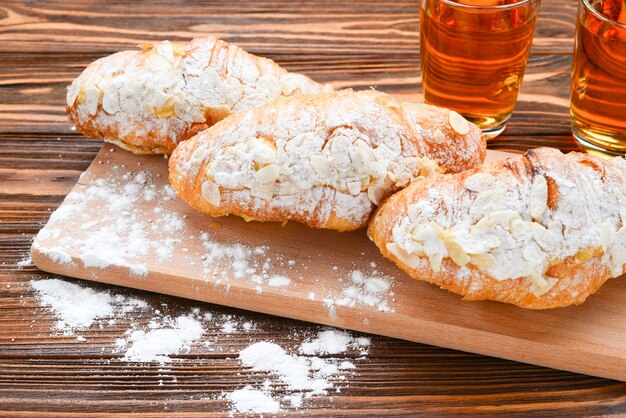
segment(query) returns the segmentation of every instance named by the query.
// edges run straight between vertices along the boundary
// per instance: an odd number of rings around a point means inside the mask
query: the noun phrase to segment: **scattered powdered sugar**
[[[43,280],[35,280],[31,282],[32,287],[36,290],[43,304],[54,312],[59,317],[55,328],[68,334],[90,327],[97,320],[112,318],[117,314],[123,314],[148,307],[146,302],[136,299],[110,293],[105,291],[99,292],[89,288],[58,279],[47,279]]]
[[[283,260],[281,255],[269,256],[269,247],[265,245],[246,245],[240,242],[225,242],[213,231],[199,231],[187,223],[187,216],[180,213],[180,202],[173,202],[176,196],[174,189],[165,183],[163,176],[144,170],[134,171],[122,165],[113,165],[107,176],[91,180],[85,178],[85,188],[73,190],[59,209],[53,213],[47,226],[40,231],[33,245],[36,249],[58,263],[67,264],[81,263],[85,268],[105,268],[116,266],[128,268],[134,276],[147,276],[149,260],[157,260],[161,263],[175,256],[190,269],[198,269],[192,273],[219,284],[234,279],[244,279],[250,282],[258,293],[262,293],[264,286],[285,287],[293,284],[293,279],[285,274],[284,270],[294,271],[295,260]],[[273,268],[280,268],[280,274],[275,273]],[[62,234],[70,228],[72,234]]]
[[[391,290],[394,282],[393,277],[384,274],[375,269],[372,269],[368,271],[354,270],[349,273],[350,282],[343,288],[341,296],[337,297],[330,296],[323,300],[329,309],[334,308],[334,306],[345,306],[349,307],[362,306],[375,307],[381,312],[394,312],[395,310],[388,305],[392,301],[395,293]]]
[[[140,330],[136,330],[131,332],[127,340],[118,340],[116,345],[120,348],[124,347],[130,344],[124,355],[123,360],[129,361],[148,362],[156,361],[163,362],[168,362],[172,360],[168,355],[178,353],[185,349],[189,348],[190,344],[201,337],[204,332],[201,322],[191,316],[185,315],[173,319],[167,318],[159,323],[152,323],[149,325],[150,331]]]
[[[265,341],[259,342],[251,345],[239,353],[239,359],[243,365],[249,367],[254,371],[274,373],[290,392],[282,397],[282,402],[297,408],[301,405],[303,397],[306,398],[328,394],[331,389],[335,389],[332,379],[344,380],[346,372],[356,367],[352,362],[331,358],[321,358],[316,355],[340,354],[352,349],[357,349],[361,355],[367,354],[370,342],[368,338],[355,338],[347,332],[331,329],[322,330],[314,339],[303,342],[298,350],[301,354],[291,354],[277,344]],[[233,401],[235,409],[239,412],[245,412],[238,402]],[[257,413],[265,412],[260,410],[252,411]],[[232,393],[228,398],[232,400]]]
[[[248,347],[239,353],[239,358],[243,365],[258,371],[274,372],[278,374],[280,380],[287,384],[288,389],[293,390],[308,390],[314,393],[321,393],[329,387],[329,383],[322,376],[310,377],[314,367],[311,360],[307,358],[288,354],[283,348],[276,344],[268,342],[258,342]]]
[[[122,326],[128,327],[111,348],[113,353],[122,353],[118,361],[160,363],[158,384],[163,384],[165,376],[174,383],[177,376],[170,376],[167,364],[177,360],[171,356],[188,351],[224,351],[229,349],[209,340],[206,329],[218,329],[225,334],[235,334],[259,329],[257,324],[238,316],[213,313],[196,307],[185,314],[169,315],[161,311],[167,308],[167,304],[161,304],[158,309],[142,300],[108,291],[100,291],[61,279],[43,279],[30,282],[42,305],[50,309],[58,318],[56,329],[72,334],[77,330],[101,330],[114,333]],[[370,339],[365,337],[355,337],[349,332],[326,327],[302,341],[302,335],[295,333],[286,337],[302,342],[291,352],[272,341],[257,341],[235,355],[246,369],[256,373],[269,373],[267,378],[258,388],[248,385],[235,391],[222,393],[220,398],[230,401],[233,413],[276,413],[284,409],[299,409],[306,398],[329,395],[342,390],[336,385],[355,373],[356,365],[345,357],[351,353],[361,358],[369,353]],[[75,339],[76,343],[84,343],[90,340],[78,334]]]
[[[163,187],[162,192],[163,192],[166,199],[171,200],[177,197],[175,190],[168,184],[167,184]]]
[[[28,256],[23,259],[17,262],[16,264],[18,268],[22,268],[28,266],[32,264],[32,260],[30,256]]]
[[[240,243],[228,244],[221,244],[211,239],[211,235],[207,232],[201,232],[199,236],[205,253],[200,257],[203,261],[203,270],[207,278],[212,277],[217,284],[228,280],[231,276],[237,279],[246,278],[256,285],[257,294],[263,291],[263,285],[267,284],[271,287],[282,287],[289,286],[293,280],[284,274],[272,274],[272,266],[277,263],[291,267],[296,263],[290,264],[275,257],[268,256],[269,246],[248,246]]]
[[[227,321],[222,325],[221,330],[226,333],[233,333],[236,329],[236,323],[232,321]]]
[[[38,249],[53,261],[59,263],[73,265],[72,257],[61,247],[43,247]]]
[[[225,245],[212,241],[208,232],[201,232],[200,237],[201,241],[206,253],[203,257],[204,264],[207,271],[216,266],[218,262],[225,260],[230,261],[235,278],[241,278],[248,274],[255,273],[257,269],[251,267],[251,263],[258,264],[260,260],[252,260],[253,257],[262,255],[266,253],[267,247],[261,247],[251,248],[242,244],[238,243],[230,245]],[[212,271],[215,272],[214,268]]]
[[[85,193],[86,197],[102,201],[110,211],[110,215],[104,215],[98,224],[86,228],[89,232],[82,244],[81,258],[85,267],[96,267],[103,268],[112,265],[128,266],[134,274],[141,275],[147,274],[145,263],[129,260],[140,260],[145,257],[150,249],[157,251],[160,258],[166,258],[172,255],[171,247],[177,241],[169,237],[171,233],[182,230],[183,220],[176,214],[165,214],[165,216],[157,217],[148,225],[143,219],[143,211],[135,203],[140,200],[151,201],[157,196],[159,201],[168,200],[168,194],[161,189],[157,189],[146,170],[135,174],[127,173],[120,177],[126,182],[118,185],[99,178]],[[153,236],[165,233],[169,234],[154,241]]]
[[[291,283],[291,279],[285,276],[281,275],[274,275],[269,278],[268,283],[270,286],[275,287],[280,287],[287,286]]]
[[[105,324],[112,325],[134,312],[147,311],[149,307],[145,301],[106,291],[98,291],[59,279],[33,280],[31,283],[43,305],[51,309],[59,318],[54,328],[68,334],[73,334],[91,327],[97,323],[101,326]],[[177,353],[189,347],[191,343],[201,337],[204,331],[200,321],[188,315],[184,315],[176,318],[165,317],[161,318],[157,316],[149,323],[146,330],[141,329],[135,324],[127,331],[126,338],[121,338],[116,341],[117,351],[125,350],[123,360],[149,362],[154,361],[165,362],[170,361],[168,355]],[[78,335],[77,340],[81,342],[87,341],[84,337]]]
[[[72,263],[69,253],[76,254],[85,267],[105,268],[111,266],[128,267],[133,274],[143,276],[147,274],[145,259],[148,254],[153,253],[161,259],[172,257],[173,246],[179,241],[171,235],[184,227],[183,217],[175,213],[168,213],[148,219],[145,215],[147,211],[139,204],[143,201],[155,201],[152,207],[156,210],[161,207],[162,202],[172,199],[170,189],[156,187],[151,174],[146,171],[130,172],[117,165],[111,168],[111,176],[97,179],[82,192],[75,190],[70,193],[61,207],[52,214],[48,226],[39,233],[34,244],[37,249],[55,261],[62,263]],[[59,237],[60,230],[54,226],[71,218],[80,220],[79,226],[73,233],[73,237]],[[59,246],[50,248],[40,243],[49,238],[59,238]],[[87,205],[98,208],[95,213],[87,210]]]
[[[310,355],[317,354],[325,355],[342,353],[351,348],[356,348],[360,349],[362,354],[367,354],[367,349],[370,344],[369,338],[358,338],[356,339],[346,332],[339,332],[335,330],[326,330],[319,333],[317,337],[313,340],[304,342],[300,347],[300,351],[304,354]]]
[[[254,389],[250,386],[245,386],[245,387],[229,394],[227,397],[233,404],[237,412],[266,413],[275,413],[280,411],[280,404],[269,395],[261,391]]]
[[[51,221],[55,222],[68,219],[76,214],[80,213],[80,207],[76,205],[69,205],[65,206],[59,207],[56,211],[51,214],[50,219]]]

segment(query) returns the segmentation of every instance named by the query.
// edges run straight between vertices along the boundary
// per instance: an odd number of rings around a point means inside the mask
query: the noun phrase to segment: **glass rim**
[[[613,20],[604,15],[594,8],[588,0],[580,0],[580,4],[582,4],[585,10],[589,12],[602,21],[608,24],[616,27],[622,29],[626,30],[626,25]]]
[[[493,10],[507,10],[516,8],[531,3],[539,3],[541,0],[521,0],[511,4],[496,5],[492,6],[476,5],[463,4],[452,0],[438,0],[439,2],[444,3],[451,6],[456,7],[463,9],[474,10],[482,10],[486,11]]]

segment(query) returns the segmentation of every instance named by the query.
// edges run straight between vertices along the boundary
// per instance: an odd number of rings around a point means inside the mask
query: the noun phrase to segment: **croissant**
[[[579,153],[563,154],[555,149],[539,148],[522,155],[459,174],[439,176],[415,183],[389,198],[379,208],[369,225],[368,234],[385,256],[414,278],[430,282],[472,300],[495,300],[533,309],[553,308],[583,303],[587,297],[597,291],[607,279],[623,274],[626,260],[626,161],[621,157],[607,161]]]
[[[381,200],[407,185],[417,177],[438,172],[457,172],[479,165],[485,157],[486,145],[479,129],[454,112],[424,104],[400,103],[388,95],[373,90],[360,92],[344,91],[304,95],[283,98],[262,107],[233,115],[180,145],[174,152],[169,162],[170,182],[179,195],[194,208],[213,216],[233,214],[260,221],[298,221],[312,227],[346,231],[364,227],[374,208]]]
[[[71,123],[86,136],[101,138],[138,154],[159,153],[170,154],[178,143],[211,126],[231,113],[256,107],[269,102],[279,96],[333,90],[330,86],[318,84],[304,75],[288,72],[269,59],[258,57],[213,36],[194,39],[189,43],[171,43],[167,41],[142,45],[140,51],[122,51],[95,61],[86,68],[81,75],[72,82],[68,89],[66,110]]]

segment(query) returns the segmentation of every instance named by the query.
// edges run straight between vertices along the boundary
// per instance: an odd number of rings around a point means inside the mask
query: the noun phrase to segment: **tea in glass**
[[[422,0],[420,18],[421,22],[420,51],[425,102],[455,110],[480,127],[487,138],[493,138],[502,132],[514,108],[528,59],[539,7],[539,0]]]
[[[584,147],[610,153],[624,154],[626,150],[626,5],[623,0],[580,0],[577,21],[571,87],[571,100],[570,111],[572,119],[572,131],[574,136]]]

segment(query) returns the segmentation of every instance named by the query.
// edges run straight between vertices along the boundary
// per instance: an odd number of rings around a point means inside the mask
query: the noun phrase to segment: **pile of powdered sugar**
[[[169,355],[179,353],[191,343],[201,337],[204,332],[200,321],[192,314],[175,317],[162,316],[160,310],[155,310],[146,302],[140,299],[126,296],[108,291],[99,291],[60,279],[31,280],[31,285],[35,290],[42,305],[52,311],[58,317],[55,329],[67,335],[77,335],[78,341],[85,341],[82,332],[94,327],[102,328],[108,326],[119,325],[130,318],[131,322],[124,336],[116,341],[115,351],[123,353],[123,359],[130,361],[153,361],[166,362],[170,361]],[[145,326],[141,326],[137,320],[144,315],[150,315],[152,320]]]
[[[105,320],[114,321],[116,317],[121,317],[131,312],[144,309],[148,306],[146,302],[136,298],[128,297],[106,291],[98,291],[59,279],[44,279],[40,280],[34,280],[30,283],[36,291],[41,301],[42,305],[52,310],[59,318],[54,328],[67,334],[73,334],[77,331],[86,329],[96,323],[101,323]],[[110,326],[114,323],[109,321]]]
[[[140,299],[105,290],[100,291],[73,282],[57,279],[43,279],[30,281],[41,304],[57,316],[55,331],[68,335],[76,335],[79,342],[88,340],[80,334],[97,330],[114,331],[125,325],[126,329],[115,342],[110,351],[121,354],[118,361],[141,362],[156,362],[162,365],[159,371],[168,372],[166,364],[176,360],[174,356],[187,352],[191,353],[223,351],[223,347],[208,339],[207,328],[218,329],[225,334],[235,334],[258,329],[258,324],[234,315],[217,314],[198,308],[193,308],[187,313],[173,316],[162,312],[165,304],[157,308]],[[295,333],[288,337],[300,342],[296,349],[289,350],[272,341],[259,341],[251,344],[236,355],[242,366],[242,372],[260,373],[266,376],[262,385],[255,387],[248,385],[229,393],[222,393],[220,397],[230,402],[233,412],[275,413],[285,409],[298,409],[308,397],[329,396],[341,390],[337,383],[345,381],[355,373],[356,366],[353,361],[346,360],[346,354],[361,359],[368,354],[371,339],[364,337],[355,337],[348,332],[321,326],[317,333],[303,340],[301,336]]]
[[[280,411],[280,403],[268,394],[260,390],[257,390],[248,385],[243,388],[228,394],[227,397],[232,403],[236,412],[251,413],[275,413]]]
[[[146,362],[157,361],[163,363],[171,361],[170,354],[176,354],[188,349],[192,343],[200,338],[204,332],[203,324],[191,315],[182,315],[175,318],[168,317],[151,320],[146,329],[130,329],[125,332],[126,338],[120,338],[116,340],[116,346],[120,351],[124,351],[123,360],[129,361]]]
[[[19,269],[21,269],[28,266],[32,264],[32,259],[29,254],[26,256],[21,259],[21,260],[16,263],[16,267]]]
[[[273,397],[268,389],[272,385],[267,379],[263,390],[255,390],[248,386],[224,396],[232,401],[236,410],[240,412],[270,413],[277,412],[281,405],[299,408],[304,398],[326,395],[331,391],[339,391],[332,379],[344,380],[356,366],[352,362],[335,358],[322,356],[341,354],[354,349],[361,355],[366,355],[370,344],[369,338],[355,338],[347,332],[333,329],[322,330],[315,338],[303,342],[299,347],[297,353],[289,353],[281,346],[271,342],[263,341],[250,345],[239,353],[239,359],[243,365],[255,371],[267,373],[277,378],[287,388],[287,393],[280,398]]]

